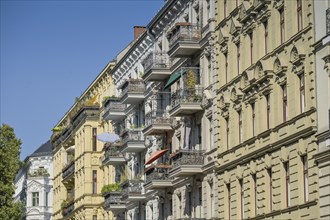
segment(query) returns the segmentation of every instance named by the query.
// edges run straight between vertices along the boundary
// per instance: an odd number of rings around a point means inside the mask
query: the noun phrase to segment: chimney
[[[134,26],[134,40],[135,40],[142,34],[146,31],[146,27],[144,26]]]

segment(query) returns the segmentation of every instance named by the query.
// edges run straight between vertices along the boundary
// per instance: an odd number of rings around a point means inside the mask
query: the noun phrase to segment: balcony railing
[[[140,195],[142,194],[143,186],[143,180],[136,180],[132,179],[134,180],[127,180],[121,184],[122,191],[123,193],[122,199],[127,199],[127,197],[136,195]]]
[[[128,129],[123,132],[121,136],[122,136],[122,140],[123,144],[126,144],[131,141],[142,141],[144,140],[142,130],[141,128],[134,128],[132,129]]]
[[[204,159],[204,151],[202,150],[190,150],[180,149],[180,150],[171,155],[172,162],[173,168],[171,169],[174,169],[181,166],[190,165],[203,165]]]
[[[142,79],[129,79],[123,84],[122,89],[122,94],[123,96],[128,93],[144,93],[145,89],[145,87],[144,83]]]
[[[144,69],[145,73],[150,71],[153,68],[169,68],[171,67],[171,63],[169,57],[167,53],[158,53],[152,52],[147,56],[143,62]]]
[[[65,217],[71,214],[74,210],[74,201],[71,201],[73,202],[69,202],[71,203],[66,205],[62,208],[62,213],[63,217]]]
[[[126,159],[125,161],[124,153],[121,152],[121,148],[122,146],[121,144],[119,145],[112,145],[107,148],[105,152],[104,158],[102,161],[103,165],[109,164],[114,165],[118,165],[124,163],[125,163]]]
[[[197,87],[197,88],[191,89],[179,89],[172,93],[171,98],[171,104],[172,108],[176,107],[177,105],[190,103],[193,104],[202,104],[203,87]]]
[[[103,119],[108,120],[112,120],[120,118],[125,116],[125,114],[124,112],[126,108],[126,105],[121,103],[119,100],[119,98],[109,98],[104,104],[104,110]]]
[[[72,162],[71,162],[62,169],[62,178],[64,179],[68,177],[74,173],[75,169],[75,164],[73,160]]]
[[[168,114],[165,110],[153,110],[151,111],[145,115],[145,125],[148,126],[155,124],[171,124],[172,120]]]
[[[195,25],[190,23],[186,23],[182,22],[184,23],[177,23],[174,29],[170,32],[169,39],[169,46],[170,48],[174,46],[173,45],[180,41],[185,42],[194,42],[198,43],[201,39],[201,28],[197,25]]]
[[[104,203],[104,208],[108,209],[115,208],[117,207],[115,206],[121,206],[125,204],[126,203],[121,200],[122,196],[122,192],[121,192],[113,191],[115,192],[110,192],[104,195],[105,200]]]
[[[169,170],[172,166],[170,165],[160,164],[156,164],[158,165],[152,165],[152,166],[147,168],[145,172],[146,174],[146,184],[153,181],[158,180],[169,180],[168,172]]]

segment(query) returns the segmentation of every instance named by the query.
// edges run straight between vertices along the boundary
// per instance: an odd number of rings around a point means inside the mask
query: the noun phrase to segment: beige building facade
[[[108,72],[114,66],[111,61],[78,99],[77,98],[75,103],[53,129],[53,134],[51,139],[53,144],[54,171],[53,198],[53,219],[103,219],[103,198],[101,194],[101,189],[103,185],[103,171],[100,160],[102,155],[103,143],[97,140],[97,135],[103,132],[112,132],[111,124],[104,122],[100,119],[101,105],[103,98],[111,95],[112,82]]]
[[[217,68],[218,76],[217,89],[218,115],[217,119],[218,133],[216,144],[218,148],[218,163],[216,168],[218,184],[219,205],[217,211],[219,219],[319,219],[318,170],[314,157],[317,152],[317,142],[315,136],[317,129],[316,94],[316,75],[312,45],[314,44],[314,1],[258,1],[217,1],[216,32],[218,36],[217,49]]]

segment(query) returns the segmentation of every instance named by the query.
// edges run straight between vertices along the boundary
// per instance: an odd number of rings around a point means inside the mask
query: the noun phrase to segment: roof
[[[50,140],[47,141],[47,142],[43,144],[28,157],[34,157],[43,155],[47,155],[52,153],[52,145]]]

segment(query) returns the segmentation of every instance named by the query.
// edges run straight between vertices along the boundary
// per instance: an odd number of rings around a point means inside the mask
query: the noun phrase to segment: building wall
[[[109,63],[106,67],[91,84],[84,93],[64,116],[56,126],[60,131],[54,131],[52,138],[54,145],[53,151],[54,155],[54,213],[53,215],[54,219],[63,219],[63,211],[67,209],[62,207],[63,201],[72,199],[74,203],[74,209],[67,214],[65,218],[70,219],[92,219],[95,217],[102,219],[104,215],[103,204],[104,199],[101,194],[101,190],[103,186],[103,170],[101,158],[104,144],[96,139],[97,135],[103,132],[111,132],[112,128],[111,124],[102,120],[99,116],[104,109],[100,106],[105,98],[113,95],[111,77],[107,72],[112,68],[113,64]],[[62,175],[69,164],[74,164],[74,174],[64,179]],[[98,112],[88,113],[89,110],[85,110],[83,106],[96,106]],[[75,116],[80,114],[83,119],[78,125],[75,121],[81,120]],[[93,142],[96,141],[96,149],[93,149]],[[69,136],[66,132],[67,127],[69,130]],[[93,134],[93,128],[97,130]],[[79,113],[82,109],[84,113]],[[93,171],[96,171],[95,176]]]
[[[218,90],[217,95],[218,112],[217,123],[219,132],[216,141],[218,148],[218,165],[216,169],[218,174],[219,209],[218,213],[220,218],[233,218],[272,219],[280,218],[315,219],[319,218],[318,205],[318,184],[317,169],[313,155],[317,152],[317,144],[315,138],[317,121],[316,112],[316,78],[313,53],[311,46],[314,41],[314,34],[313,1],[301,1],[302,5],[301,13],[302,19],[298,21],[297,1],[236,1],[218,1],[216,6],[217,18],[216,32],[218,36],[217,49]],[[286,206],[284,168],[285,161],[289,163],[290,204]],[[306,190],[308,194],[305,201],[302,173],[303,175],[302,158],[305,154],[307,156],[308,174]],[[281,10],[284,16],[284,27],[281,33]],[[287,88],[286,96],[283,100],[283,85]],[[284,119],[284,106],[287,102],[286,119]],[[272,191],[270,192],[270,178],[272,182]],[[303,25],[298,30],[298,22]]]

